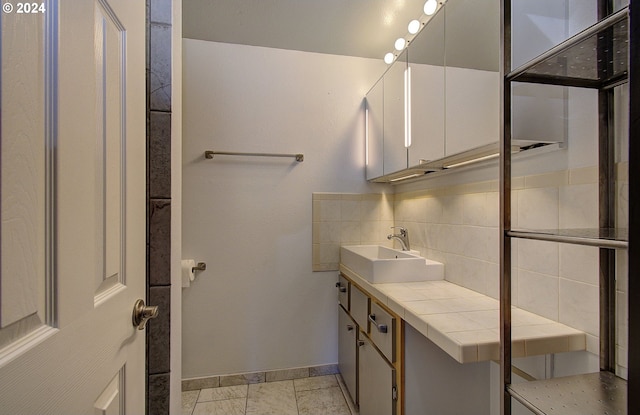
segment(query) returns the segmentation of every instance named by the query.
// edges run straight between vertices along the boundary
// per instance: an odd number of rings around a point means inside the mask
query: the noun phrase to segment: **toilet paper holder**
[[[206,263],[204,262],[199,262],[195,265],[197,266],[192,267],[192,272],[198,271],[202,271],[206,270]]]

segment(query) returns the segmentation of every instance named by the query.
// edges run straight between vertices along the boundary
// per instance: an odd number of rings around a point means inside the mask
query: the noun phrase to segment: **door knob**
[[[154,318],[158,316],[158,306],[146,306],[144,300],[138,299],[135,303],[133,309],[132,320],[133,326],[138,328],[140,330],[144,329],[148,320]]]

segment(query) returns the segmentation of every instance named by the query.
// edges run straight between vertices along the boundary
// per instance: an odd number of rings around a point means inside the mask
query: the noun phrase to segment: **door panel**
[[[144,1],[114,0],[57,1],[44,2],[46,11],[35,15],[2,14],[2,175],[2,209],[0,213],[2,236],[0,287],[11,298],[0,312],[0,400],[3,412],[49,414],[144,413],[144,333],[134,328],[131,320],[134,301],[145,296],[145,5]],[[43,38],[42,44],[17,43],[26,33],[25,25]],[[15,229],[26,229],[25,242],[17,242]],[[11,76],[30,86],[17,90]],[[4,106],[9,95],[13,105]],[[24,64],[22,55],[30,58]]]
[[[1,240],[0,275],[8,276],[0,281],[0,347],[9,343],[15,338],[43,324],[45,320],[43,295],[45,262],[45,182],[46,178],[45,163],[44,128],[45,124],[43,67],[44,63],[44,15],[20,16],[1,13],[2,38],[1,107],[1,175]],[[4,137],[16,137],[9,141]],[[11,66],[3,63],[11,61]]]

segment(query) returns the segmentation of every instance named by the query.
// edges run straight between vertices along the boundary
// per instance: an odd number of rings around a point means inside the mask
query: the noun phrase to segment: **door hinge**
[[[395,385],[393,388],[392,386],[392,399],[395,401],[397,401],[398,397],[397,388]]]

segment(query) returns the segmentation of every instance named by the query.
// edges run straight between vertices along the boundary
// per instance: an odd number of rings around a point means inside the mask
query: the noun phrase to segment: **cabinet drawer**
[[[336,285],[337,295],[338,299],[338,303],[342,305],[346,309],[344,310],[349,310],[349,288],[350,282],[341,274],[339,274],[339,279]]]
[[[369,300],[368,296],[354,285],[351,285],[350,294],[350,310],[351,316],[359,326],[361,330],[367,332],[368,322],[368,314]]]
[[[370,323],[370,336],[372,340],[378,348],[390,362],[395,362],[395,343],[396,319],[376,303],[372,301],[371,304],[371,310],[368,316],[368,319]]]

